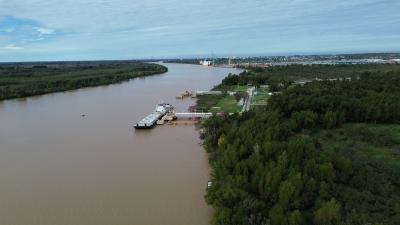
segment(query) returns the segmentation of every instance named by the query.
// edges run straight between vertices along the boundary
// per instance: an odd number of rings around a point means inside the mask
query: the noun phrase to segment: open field
[[[252,108],[259,107],[259,106],[264,107],[267,105],[267,102],[270,96],[268,95],[269,91],[269,87],[264,85],[264,86],[257,87],[254,94],[251,104]]]
[[[234,96],[231,96],[227,94],[222,94],[224,95],[208,95],[198,96],[197,105],[197,111],[200,112],[211,112],[216,113],[221,111],[231,113],[238,112],[241,110],[241,106],[238,105],[236,101]]]
[[[233,113],[242,111],[242,106],[238,105],[237,99],[241,99],[233,95],[229,95],[228,92],[236,92],[235,95],[242,96],[243,99],[246,98],[248,88],[252,86],[244,85],[232,85],[230,86],[219,86],[214,90],[220,90],[225,93],[221,96],[199,96],[198,103],[198,110],[204,112],[209,111],[215,113],[223,111],[224,112]],[[262,85],[257,87],[255,91],[251,100],[250,107],[253,109],[262,107],[266,107],[268,100],[270,96],[268,95],[269,91],[269,87],[266,85]]]
[[[214,90],[223,91],[223,95],[204,95],[198,96],[197,105],[197,110],[200,112],[211,112],[215,113],[220,112],[226,112],[231,113],[240,112],[242,108],[238,103],[237,98],[233,95],[229,95],[228,92],[236,92],[237,95],[244,96],[248,87],[249,86],[243,85],[232,85],[230,86],[219,86],[213,89]]]

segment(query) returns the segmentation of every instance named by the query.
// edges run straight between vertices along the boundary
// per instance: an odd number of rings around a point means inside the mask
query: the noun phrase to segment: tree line
[[[35,65],[14,64],[10,65],[0,65],[0,100],[14,98],[24,97],[54,92],[76,89],[84,87],[103,85],[124,81],[132,78],[164,73],[168,70],[163,65],[132,62],[130,63],[101,63],[77,64],[73,63]]]

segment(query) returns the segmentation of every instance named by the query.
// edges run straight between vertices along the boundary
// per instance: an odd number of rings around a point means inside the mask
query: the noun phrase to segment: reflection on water
[[[169,101],[180,111],[184,111],[193,103],[191,99],[176,100],[175,96],[185,90],[194,90],[209,89],[230,72],[238,72],[233,69],[204,67],[191,65],[165,64],[170,68],[168,73],[129,81],[119,84],[83,89],[28,98],[0,102],[0,224],[31,225],[78,225],[143,224],[150,225],[209,224],[211,210],[204,202],[205,188],[209,172],[206,156],[199,143],[198,135],[193,126],[166,126],[144,131],[134,131],[131,125],[153,110],[158,101]]]

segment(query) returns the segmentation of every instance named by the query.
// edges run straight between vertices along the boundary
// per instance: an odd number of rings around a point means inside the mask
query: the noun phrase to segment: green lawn
[[[224,95],[206,95],[198,96],[197,107],[198,112],[207,112],[209,111],[214,113],[223,112],[233,113],[236,112],[240,112],[242,108],[241,106],[238,106],[234,96],[230,96],[227,92],[229,91],[238,92],[245,92],[249,86],[243,85],[236,85],[232,86],[219,86],[213,89],[214,90],[224,91]]]
[[[215,113],[222,111],[232,113],[241,111],[242,107],[238,106],[234,96],[231,96],[225,93],[223,96],[198,96],[198,111],[210,111]],[[269,94],[269,88],[265,86],[262,86],[257,88],[251,104],[253,108],[261,106],[265,106],[269,97],[268,92]],[[219,86],[212,90],[219,90],[225,92],[231,91],[238,92],[246,92],[249,87],[250,86],[244,85],[225,86]]]
[[[260,87],[256,88],[251,104],[252,108],[258,107],[261,106],[266,106],[267,104],[268,99],[270,96],[268,95],[269,91],[269,88],[265,86]]]
[[[220,107],[222,110],[222,111],[231,113],[237,112],[241,110],[241,108],[237,103],[234,96],[226,95],[225,97],[220,100],[216,106],[216,107]]]
[[[244,85],[237,85],[236,87],[235,85],[233,91],[237,91],[235,92],[239,91],[243,91],[244,92],[245,90],[246,92],[249,87]]]

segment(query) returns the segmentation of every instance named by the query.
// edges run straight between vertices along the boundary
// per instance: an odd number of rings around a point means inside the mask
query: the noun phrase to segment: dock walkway
[[[187,113],[175,113],[175,115],[178,119],[187,118],[208,118],[212,116],[214,114],[210,113],[198,113],[191,112]]]

